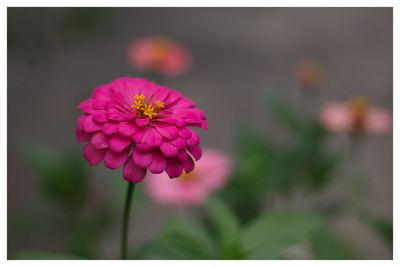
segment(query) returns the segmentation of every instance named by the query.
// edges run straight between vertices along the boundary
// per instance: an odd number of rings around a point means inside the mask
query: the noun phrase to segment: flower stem
[[[128,182],[127,192],[126,194],[124,210],[123,215],[122,229],[121,242],[121,259],[127,259],[127,250],[128,230],[129,224],[130,210],[132,199],[134,193],[135,185],[134,183]]]

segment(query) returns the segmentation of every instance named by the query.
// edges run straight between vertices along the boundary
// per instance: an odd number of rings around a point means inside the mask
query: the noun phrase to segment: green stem
[[[130,212],[131,202],[134,193],[135,185],[134,183],[128,182],[127,192],[125,201],[125,205],[124,209],[122,226],[121,245],[121,259],[127,259],[127,251],[128,231]]]

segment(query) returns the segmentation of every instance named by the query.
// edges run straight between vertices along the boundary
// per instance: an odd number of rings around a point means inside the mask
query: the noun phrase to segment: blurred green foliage
[[[332,232],[328,227],[324,227],[313,233],[310,239],[311,247],[313,256],[315,259],[326,260],[339,260],[352,259],[352,253],[350,248],[348,244],[341,239],[343,238],[338,237],[337,233]]]
[[[20,150],[27,163],[34,169],[39,180],[41,197],[42,195],[45,201],[51,205],[49,206],[59,212],[53,213],[47,213],[43,219],[52,221],[58,224],[59,229],[67,236],[63,243],[68,253],[84,258],[95,258],[96,256],[98,243],[106,230],[111,226],[112,220],[115,216],[112,205],[107,204],[100,207],[94,207],[90,205],[93,201],[89,177],[89,168],[82,156],[81,150],[75,149],[64,154],[57,153],[55,149],[48,145],[35,140],[21,142]]]
[[[231,182],[222,193],[227,201],[231,204],[240,215],[241,219],[245,221],[249,220],[256,215],[261,208],[262,200],[270,193],[276,193],[288,196],[296,189],[303,187],[314,191],[323,188],[330,180],[335,169],[339,162],[339,156],[330,151],[325,150],[329,135],[320,125],[317,119],[312,117],[302,116],[292,108],[290,104],[278,97],[269,97],[268,105],[271,113],[287,133],[287,138],[283,140],[276,140],[267,135],[261,135],[251,125],[242,124],[237,127],[237,149],[234,175]]]
[[[359,219],[369,227],[382,238],[382,240],[387,243],[386,244],[392,248],[393,248],[393,222],[387,219],[378,217],[379,216],[374,216],[365,212],[362,213],[364,214],[359,215]]]
[[[301,212],[283,211],[270,211],[253,221],[244,231],[242,239],[242,244],[250,259],[271,259],[283,257],[286,249],[305,240],[310,236],[312,232],[321,227],[321,220],[318,216]]]
[[[221,200],[214,198],[209,201],[207,208],[208,217],[211,221],[211,226],[207,228],[207,224],[199,224],[199,221],[184,219],[175,220],[168,224],[159,238],[144,245],[135,256],[140,255],[145,258],[149,256],[161,259],[283,259],[288,248],[310,238],[313,232],[316,231],[322,227],[323,221],[320,217],[315,215],[301,212],[287,211],[271,211],[262,214],[250,224],[241,225],[233,211]]]
[[[54,253],[43,251],[28,251],[28,250],[16,254],[13,258],[13,259],[18,260],[77,260],[81,259],[81,258],[71,255],[59,253]]]
[[[83,207],[82,203],[85,199],[89,190],[87,177],[89,173],[87,165],[79,151],[74,151],[70,152],[65,155],[60,155],[50,146],[32,140],[32,141],[23,142],[21,149],[22,150],[26,160],[35,170],[42,185],[41,189],[46,197],[51,201],[59,205],[64,209],[71,209],[74,211]]]

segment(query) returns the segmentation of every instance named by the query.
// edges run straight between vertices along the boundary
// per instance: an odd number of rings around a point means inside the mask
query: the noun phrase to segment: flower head
[[[210,148],[204,148],[202,159],[198,161],[194,170],[192,173],[184,173],[177,179],[169,181],[163,177],[152,175],[146,180],[146,187],[149,194],[152,199],[162,204],[170,204],[180,206],[192,206],[199,205],[205,202],[210,193],[224,186],[226,183],[231,171],[231,161],[229,157],[223,153]]]
[[[312,89],[316,88],[321,84],[322,78],[322,72],[320,66],[315,62],[310,60],[306,60],[306,61],[301,62],[297,67],[295,71],[295,75],[302,88],[307,89]]]
[[[160,37],[147,37],[133,41],[128,48],[128,59],[133,68],[145,71],[152,72],[168,76],[172,76],[184,73],[189,67],[191,63],[191,54],[185,47],[168,39]]]
[[[83,151],[84,156],[91,166],[104,161],[104,165],[111,169],[116,169],[123,165],[123,179],[136,183],[143,179],[148,169],[152,173],[157,174],[165,171],[170,178],[179,177],[183,170],[189,174],[194,168],[193,158],[198,161],[202,154],[199,135],[188,126],[207,129],[208,125],[204,113],[193,104],[195,103],[178,92],[171,89],[140,78],[119,78],[108,84],[97,87],[90,98],[80,103],[78,107],[84,114],[79,117],[76,133],[78,141],[87,143]]]
[[[356,97],[345,103],[329,102],[323,106],[320,117],[321,122],[326,129],[335,132],[363,132],[386,133],[391,130],[392,120],[391,114],[387,111],[381,108],[373,107],[370,106],[365,98],[361,97]]]

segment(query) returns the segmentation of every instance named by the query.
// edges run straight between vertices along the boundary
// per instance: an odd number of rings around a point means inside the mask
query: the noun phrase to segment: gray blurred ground
[[[278,134],[265,114],[261,97],[274,90],[283,92],[295,100],[298,94],[293,74],[293,67],[304,58],[311,58],[320,62],[325,74],[324,83],[318,105],[326,100],[335,99],[341,100],[356,94],[366,95],[373,103],[392,109],[392,30],[392,9],[387,8],[171,8],[120,8],[107,10],[112,14],[105,26],[101,25],[100,33],[87,38],[63,42],[50,39],[50,44],[38,52],[23,53],[21,49],[9,49],[8,58],[8,214],[15,216],[26,213],[35,201],[38,187],[32,171],[21,159],[17,151],[18,142],[27,135],[49,142],[62,151],[76,145],[74,130],[78,113],[75,107],[81,100],[86,98],[97,85],[107,83],[120,76],[132,76],[138,73],[128,67],[125,57],[127,43],[134,38],[151,34],[161,34],[180,41],[191,49],[194,55],[194,67],[187,75],[169,80],[167,84],[192,98],[208,115],[210,131],[203,135],[204,144],[222,149],[228,152],[233,152],[233,129],[238,118],[244,118],[268,134]],[[363,205],[374,214],[392,218],[392,136],[369,136],[361,150],[359,162],[368,178],[367,185],[370,190],[368,200]],[[9,24],[16,26],[8,31],[22,31],[26,39],[25,45],[41,47],[41,42],[35,39],[36,33],[48,28],[54,18],[62,14],[64,9],[9,9]],[[351,218],[343,217],[335,225],[366,259],[391,259],[391,253],[377,237]],[[152,206],[147,209],[141,207],[141,216],[135,219],[131,242],[135,244],[155,235],[163,223],[162,218],[175,211]],[[9,242],[9,253],[22,248],[36,248],[57,247],[57,244],[36,244],[34,237]],[[107,179],[104,167],[100,166],[95,169],[101,179]],[[344,191],[339,187],[331,190],[339,194]],[[111,247],[108,253],[114,255],[116,248]],[[117,242],[117,237],[109,242]]]

